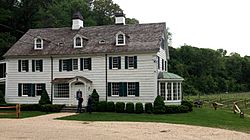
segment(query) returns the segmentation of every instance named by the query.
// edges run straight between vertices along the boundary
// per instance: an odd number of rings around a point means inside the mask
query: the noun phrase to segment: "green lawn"
[[[37,111],[21,111],[20,118],[22,118],[33,117],[47,114],[48,113]],[[16,118],[16,114],[7,114],[9,115],[6,114],[2,115],[4,114],[0,114],[0,119],[3,118]],[[0,113],[3,112],[15,112],[13,111],[2,111],[1,109]]]
[[[240,131],[250,133],[250,117],[240,118],[238,114],[233,114],[233,113],[226,110],[219,109],[217,110],[216,111],[210,108],[195,108],[193,112],[180,114],[169,114],[161,115],[147,114],[143,114],[111,113],[91,113],[93,114],[84,113],[77,115],[65,117],[59,119],[67,120],[88,121],[121,121],[142,122],[158,122],[167,123],[184,124],[202,126],[212,127]]]

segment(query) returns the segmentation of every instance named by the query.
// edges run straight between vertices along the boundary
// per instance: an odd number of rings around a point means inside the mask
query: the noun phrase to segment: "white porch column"
[[[173,82],[171,82],[171,100],[173,100]]]
[[[178,100],[178,86],[179,86],[177,81],[176,84],[176,100]]]
[[[180,96],[181,98],[180,99],[182,100],[182,87],[181,89],[182,85],[180,81]]]
[[[165,82],[165,99],[167,102],[167,93],[168,95],[167,86],[167,82]]]

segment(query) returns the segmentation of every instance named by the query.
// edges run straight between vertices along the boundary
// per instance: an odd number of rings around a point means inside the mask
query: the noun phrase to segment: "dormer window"
[[[43,39],[39,38],[35,38],[34,45],[34,49],[41,50],[39,49],[43,49]]]
[[[118,32],[116,35],[116,44],[117,46],[124,45],[125,45],[125,34],[121,32]]]
[[[78,36],[75,36],[74,41],[74,48],[82,48],[83,46],[83,41],[82,37]]]

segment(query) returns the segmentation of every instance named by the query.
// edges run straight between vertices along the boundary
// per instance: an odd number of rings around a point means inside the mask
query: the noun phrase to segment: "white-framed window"
[[[119,57],[113,57],[112,62],[113,60],[112,65],[113,70],[114,69],[118,69],[119,65]]]
[[[32,60],[32,72],[42,72],[43,70],[43,60]]]
[[[112,96],[119,96],[119,83],[112,83]]]
[[[73,59],[73,70],[78,70],[78,59]]]
[[[39,50],[43,49],[43,39],[42,39],[39,37],[38,37],[34,39],[34,49]]]
[[[128,82],[128,90],[127,88],[128,92],[128,96],[135,96],[136,90],[136,83],[134,82]]]
[[[92,70],[91,69],[91,58],[84,58],[84,69]]]
[[[54,87],[54,97],[57,98],[69,98],[69,84],[67,83],[64,83],[60,84],[55,84]]]
[[[128,68],[134,68],[134,57],[132,56],[133,57],[128,57]]]
[[[69,65],[68,66],[69,61],[67,60],[63,60],[63,71],[68,71],[69,67],[68,69]]]
[[[180,93],[181,93],[180,89],[181,91],[181,83],[177,83],[177,92],[178,100],[182,99],[181,98]]]
[[[177,83],[173,83],[173,100],[177,100]]]
[[[121,32],[118,32],[116,35],[116,45],[118,46],[127,44],[125,42],[125,34]]]
[[[18,60],[18,72],[28,72],[29,70],[29,60]]]
[[[23,84],[22,96],[28,96],[29,92],[29,88],[30,88],[29,84]]]
[[[36,89],[35,88],[36,94],[37,96],[41,96],[43,91],[43,84],[37,84],[35,85]]]
[[[165,83],[160,83],[160,96],[164,99],[162,100],[166,100],[166,92]]]
[[[74,48],[82,48],[83,46],[83,38],[81,36],[77,35],[74,37]]]

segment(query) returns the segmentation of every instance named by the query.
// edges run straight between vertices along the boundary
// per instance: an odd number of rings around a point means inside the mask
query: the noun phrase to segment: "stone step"
[[[64,106],[66,107],[62,108],[61,112],[76,112],[77,110],[77,106]],[[86,107],[83,107],[82,110],[84,113],[86,111]]]

